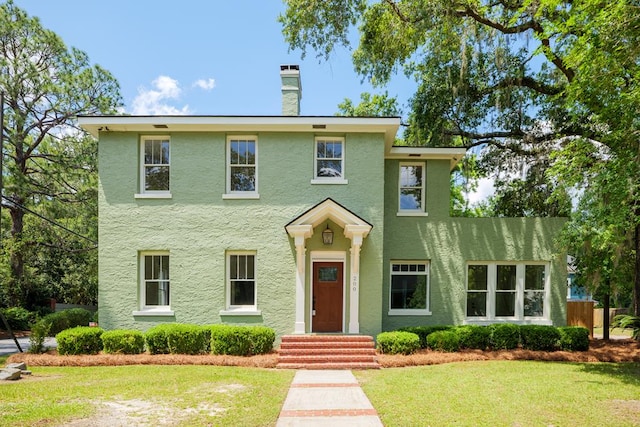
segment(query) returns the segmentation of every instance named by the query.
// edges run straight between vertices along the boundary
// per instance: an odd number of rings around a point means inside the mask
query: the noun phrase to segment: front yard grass
[[[640,425],[640,363],[563,363],[520,361],[487,361],[483,362],[466,362],[438,365],[354,372],[363,389],[378,412],[385,426],[551,426],[636,426]]]
[[[75,421],[72,425],[141,425],[170,425],[263,426],[274,425],[285,398],[294,373],[293,371],[250,368],[207,366],[138,366],[33,368],[33,375],[14,382],[6,381],[0,384],[0,425],[23,426],[56,426]]]

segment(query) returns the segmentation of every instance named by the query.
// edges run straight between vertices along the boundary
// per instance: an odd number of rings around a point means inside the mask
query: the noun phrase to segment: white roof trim
[[[344,231],[346,237],[351,239],[355,233],[365,238],[372,228],[372,225],[358,216],[331,199],[327,199],[307,211],[295,219],[285,227],[290,236],[295,237],[296,233],[300,231],[300,226],[309,225],[314,229],[329,219],[341,227]]]
[[[450,160],[451,169],[466,155],[466,148],[452,148],[448,147],[438,148],[426,147],[404,146],[391,146],[385,154],[385,159],[390,159],[413,160],[417,161],[421,160]]]

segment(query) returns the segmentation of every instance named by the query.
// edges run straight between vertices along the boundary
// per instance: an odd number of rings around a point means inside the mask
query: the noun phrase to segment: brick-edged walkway
[[[364,393],[350,370],[299,370],[295,376],[277,422],[277,427],[320,426],[380,427],[382,424],[377,413]]]

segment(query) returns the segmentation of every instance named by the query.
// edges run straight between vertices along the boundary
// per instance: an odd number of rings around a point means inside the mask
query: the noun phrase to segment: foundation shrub
[[[459,336],[456,330],[452,329],[453,330],[443,330],[434,332],[428,335],[427,340],[428,348],[436,351],[449,352],[457,352],[460,348],[460,343]]]
[[[575,326],[568,326],[564,327],[559,327],[558,330],[560,335],[559,344],[560,349],[566,351],[587,351],[589,348],[589,331],[587,328]]]
[[[503,324],[494,324],[489,326],[490,330],[491,330],[490,343],[491,348],[498,350],[508,350],[517,348],[520,342],[520,331],[519,326],[514,324],[505,323]]]
[[[185,324],[172,324],[166,330],[167,342],[169,353],[174,354],[187,354],[192,355],[204,353],[206,350],[206,338],[207,334],[204,327],[199,325]]]
[[[101,336],[105,330],[96,327],[78,326],[78,327],[67,329],[60,332],[55,336],[58,347],[58,354],[64,355],[97,354],[103,347]]]
[[[243,326],[221,325],[211,325],[209,328],[211,337],[210,346],[211,353],[218,354],[244,356],[248,356],[268,353],[272,350],[275,339],[275,331],[270,328],[262,326]]]
[[[427,342],[427,337],[433,332],[445,330],[449,330],[453,328],[453,326],[447,325],[432,325],[428,326],[416,326],[400,328],[399,331],[411,332],[419,336],[420,342],[420,346],[424,349],[428,347]]]
[[[144,344],[145,342],[143,334],[139,331],[135,330],[113,330],[104,332],[101,337],[103,345],[103,349],[105,353],[132,354],[141,354],[144,350]]]
[[[485,350],[489,347],[491,331],[488,327],[476,325],[464,325],[456,327],[453,331],[458,335],[459,345],[460,349],[474,349]]]
[[[47,336],[54,336],[67,329],[82,326],[88,326],[89,322],[93,320],[93,313],[85,309],[79,308],[74,308],[48,314],[43,317],[34,324],[31,329],[30,342],[30,352],[35,353],[41,353],[43,350],[43,345],[44,341]]]
[[[539,325],[522,325],[519,327],[522,346],[524,349],[542,351],[554,351],[558,349],[558,345],[561,335],[558,328],[553,326]]]
[[[167,334],[167,330],[171,328],[173,324],[161,324],[153,327],[148,330],[144,333],[144,337],[146,346],[150,354],[169,354],[169,350]]]
[[[402,354],[406,355],[414,353],[420,348],[420,338],[416,333],[405,331],[393,331],[391,332],[383,332],[377,335],[376,339],[378,352],[379,351],[386,354]]]

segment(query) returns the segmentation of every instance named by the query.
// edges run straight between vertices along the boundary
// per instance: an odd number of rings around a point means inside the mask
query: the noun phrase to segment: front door
[[[343,262],[313,262],[313,291],[312,324],[312,332],[342,332],[343,316]]]

